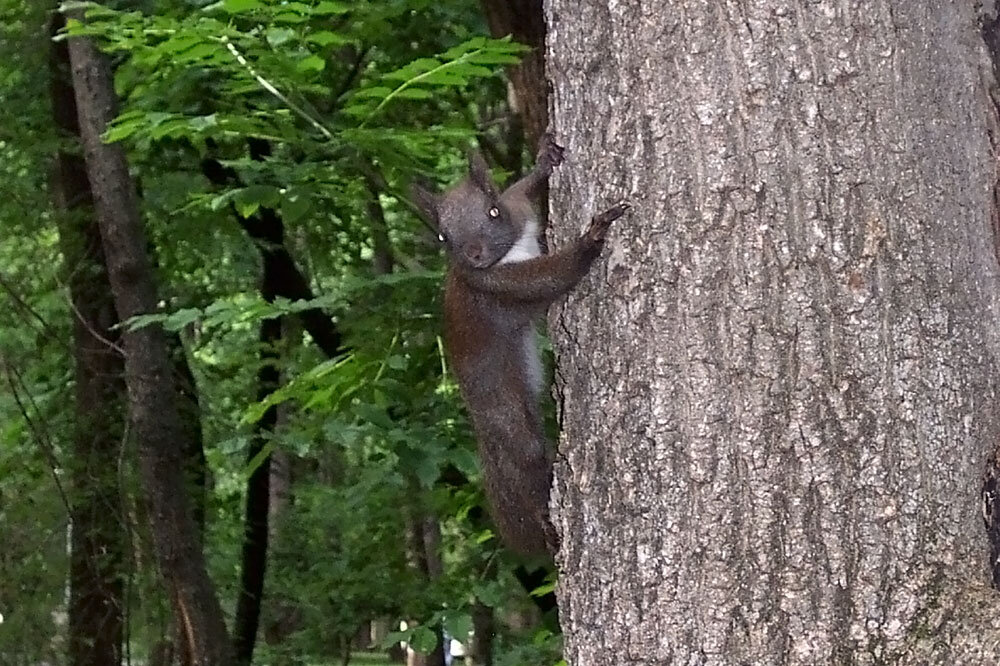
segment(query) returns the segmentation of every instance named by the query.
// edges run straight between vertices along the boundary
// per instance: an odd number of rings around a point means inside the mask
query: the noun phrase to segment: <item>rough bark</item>
[[[499,38],[512,35],[514,40],[533,48],[523,58],[520,64],[510,68],[508,72],[510,83],[513,90],[517,109],[532,152],[536,151],[548,125],[548,86],[545,74],[545,49],[546,29],[543,12],[542,0],[481,0],[481,6],[493,36]]]
[[[165,337],[161,328],[154,325],[123,333],[122,338],[125,354],[125,378],[129,396],[130,432],[134,436],[155,553],[172,604],[176,623],[183,634],[192,663],[202,666],[231,663],[231,650],[219,602],[206,569],[196,526],[189,509],[179,446],[183,433]],[[74,88],[88,177],[91,185],[116,310],[122,320],[156,311],[157,297],[135,190],[121,145],[101,143],[101,135],[115,111],[115,97],[109,63],[88,38],[69,39]]]
[[[548,69],[554,85],[553,123],[570,156],[552,180],[555,245],[574,235],[590,213],[619,198],[631,199],[635,212],[613,226],[603,260],[553,318],[563,430],[552,505],[561,540],[559,597],[569,664],[986,664],[1000,661],[1000,598],[988,585],[986,536],[980,521],[979,493],[985,462],[1000,440],[997,406],[998,260],[995,250],[997,110],[989,94],[996,85],[974,3],[904,0],[792,3],[781,0],[636,2],[550,0]]]
[[[71,505],[71,535],[69,621],[69,663],[73,666],[114,666],[122,662],[125,525],[118,481],[118,460],[124,427],[125,393],[122,358],[115,346],[119,336],[113,328],[119,321],[111,297],[98,226],[93,214],[93,200],[82,156],[68,148],[57,152],[52,184],[59,222],[59,230],[72,306],[75,367],[75,394]],[[69,54],[65,42],[52,42],[50,58],[50,92],[55,124],[65,139],[79,141],[79,130],[69,67]],[[54,36],[63,25],[62,16],[55,14],[50,26]]]

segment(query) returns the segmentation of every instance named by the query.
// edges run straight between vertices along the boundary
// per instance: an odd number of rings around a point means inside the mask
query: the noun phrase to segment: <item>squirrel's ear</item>
[[[433,193],[418,183],[413,183],[410,188],[410,193],[412,201],[424,219],[436,228],[439,223],[438,212],[439,196]]]
[[[489,167],[483,155],[478,151],[474,151],[469,153],[469,170],[470,178],[475,185],[484,192],[492,196],[497,196],[496,187],[491,175]]]

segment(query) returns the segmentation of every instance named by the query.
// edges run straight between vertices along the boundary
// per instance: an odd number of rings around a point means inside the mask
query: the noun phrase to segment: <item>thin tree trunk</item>
[[[207,572],[195,524],[187,500],[179,443],[183,435],[165,337],[160,326],[152,325],[123,333],[125,375],[130,403],[131,432],[135,438],[154,548],[177,624],[183,635],[192,663],[202,666],[231,663],[231,649],[219,603]],[[156,311],[157,296],[136,195],[121,145],[103,143],[100,136],[115,113],[115,99],[111,72],[107,60],[88,38],[69,39],[74,86],[88,174],[93,194],[116,309],[122,320]],[[78,11],[69,15],[84,20]]]
[[[248,479],[241,564],[241,582],[238,596],[233,634],[238,664],[251,664],[259,623],[268,555],[270,499],[270,467],[271,457],[268,453],[259,461]],[[260,368],[258,372],[258,400],[263,401],[279,386],[280,372],[277,366],[277,346],[281,339],[282,329],[282,317],[262,320],[260,327]],[[269,440],[274,434],[278,410],[273,404],[265,412],[255,426],[255,431],[247,455],[248,465],[261,455]],[[266,300],[273,301],[275,295],[268,287],[268,273],[265,267],[264,287]]]
[[[405,523],[406,527],[406,545],[410,565],[418,576],[430,582],[440,577],[443,572],[443,565],[440,554],[440,527],[436,518],[424,515],[424,511],[419,501],[414,500],[406,509]],[[426,655],[420,654],[411,648],[407,650],[406,666],[443,666],[445,649],[442,630],[438,627],[434,629],[437,639],[437,643],[433,651]],[[419,497],[419,485],[415,479],[411,479],[410,484],[413,489],[410,497]]]
[[[392,273],[394,266],[394,254],[388,231],[388,226],[380,197],[384,184],[381,178],[374,175],[374,167],[366,164],[366,172],[363,176],[365,183],[365,208],[369,218],[373,251],[373,267],[376,275],[386,275]]]
[[[996,248],[998,111],[990,95],[996,84],[973,1],[884,0],[872,3],[672,0],[660,3],[552,0],[546,4],[555,125],[571,156],[552,181],[556,244],[576,233],[586,215],[618,199],[631,199],[635,211],[614,225],[603,257],[553,320],[563,427],[552,512],[562,540],[559,594],[567,661],[574,666],[692,664],[992,664],[1000,662],[1000,596],[990,588],[978,497],[985,463],[1000,441],[998,354],[1000,275]]]
[[[495,613],[493,608],[476,600],[472,608],[473,635],[470,642],[467,637],[463,637],[468,644],[467,666],[493,666],[493,645],[495,637],[496,627]]]
[[[118,480],[118,460],[124,428],[125,392],[122,357],[115,348],[119,334],[112,328],[119,322],[111,297],[98,226],[93,214],[93,201],[82,155],[62,149],[56,156],[53,190],[59,215],[59,232],[70,290],[75,356],[75,429],[72,469],[72,494],[69,623],[69,663],[73,666],[114,666],[121,663],[124,616],[123,596],[124,580],[125,525]],[[69,54],[65,42],[51,43],[51,98],[56,126],[65,137],[80,140],[69,66]],[[54,36],[64,23],[60,14],[54,14],[50,32]]]
[[[291,300],[311,300],[315,297],[305,275],[299,269],[283,241],[277,244],[273,241],[274,229],[280,228],[283,236],[283,222],[275,209],[264,207],[250,217],[242,217],[233,209],[238,221],[251,239],[257,244],[263,259],[273,273],[272,282],[276,295]],[[334,320],[320,308],[310,308],[297,313],[298,318],[313,340],[328,358],[332,358],[343,352],[342,336]],[[213,159],[209,159],[202,162],[202,172],[215,185],[228,185],[239,184],[236,172]],[[259,160],[268,154],[269,148],[264,141],[252,141],[250,148],[251,156]]]

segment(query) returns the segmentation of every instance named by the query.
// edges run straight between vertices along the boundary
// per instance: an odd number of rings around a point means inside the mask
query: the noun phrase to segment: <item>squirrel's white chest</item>
[[[535,331],[533,326],[529,325],[523,329],[521,341],[523,365],[527,381],[536,398],[541,394],[543,378],[543,370],[541,356]],[[513,263],[531,259],[541,255],[541,249],[538,240],[538,221],[534,218],[529,218],[519,239],[501,259],[499,263]]]
[[[522,234],[517,241],[499,261],[500,264],[524,261],[541,255],[541,250],[538,241],[538,221],[534,218],[529,218],[526,221]]]

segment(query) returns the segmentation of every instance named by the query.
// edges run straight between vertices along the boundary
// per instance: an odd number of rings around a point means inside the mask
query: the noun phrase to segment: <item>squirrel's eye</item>
[[[500,214],[500,212],[498,208],[497,207],[493,207],[489,209],[488,214],[491,218],[498,218]]]
[[[437,237],[439,241],[443,243],[446,241],[446,236],[445,238],[444,234],[439,233]]]

